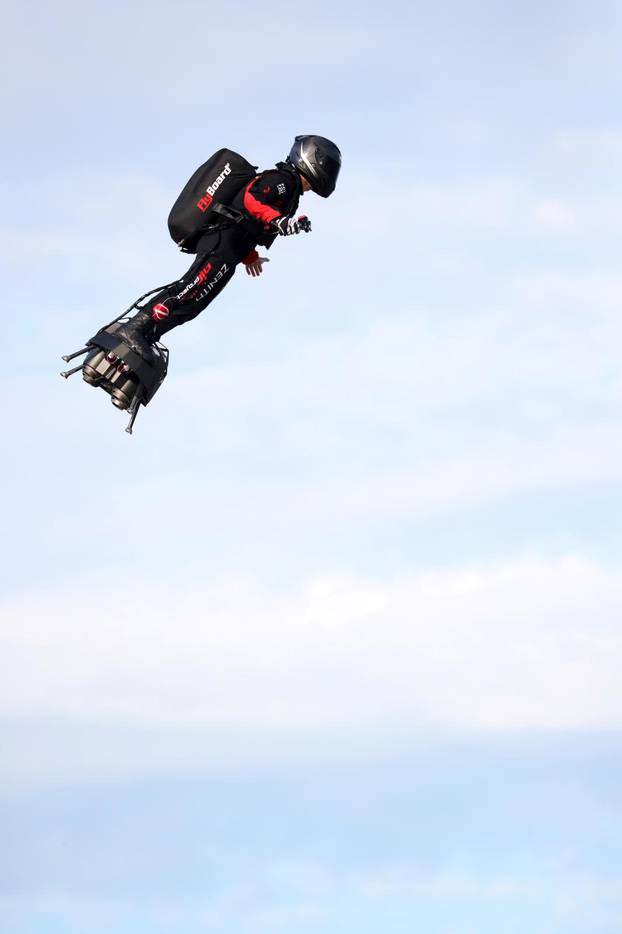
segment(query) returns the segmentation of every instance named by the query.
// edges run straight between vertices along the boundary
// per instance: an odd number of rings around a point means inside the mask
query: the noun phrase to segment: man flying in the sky
[[[182,279],[143,296],[126,312],[99,330],[83,349],[62,357],[66,362],[86,354],[83,364],[61,374],[66,378],[81,370],[85,381],[106,391],[117,408],[130,411],[130,422],[126,430],[130,433],[140,405],[147,405],[165,378],[168,367],[168,350],[158,342],[166,332],[194,318],[210,304],[232,278],[239,263],[243,263],[249,276],[260,276],[267,258],[258,256],[257,246],[270,247],[277,236],[287,236],[311,229],[307,216],[294,217],[301,195],[310,189],[325,198],[334,192],[341,165],[341,155],[336,145],[326,138],[315,135],[296,136],[287,160],[260,173],[240,155],[228,149],[219,150],[195,172],[182,191],[169,216],[169,231],[182,250],[196,254],[196,259]],[[139,309],[128,321],[127,315],[133,308]],[[157,291],[144,305],[140,303]]]
[[[192,246],[197,258],[182,278],[153,297],[132,319],[117,330],[116,335],[144,358],[149,359],[153,343],[170,330],[194,318],[212,302],[234,275],[236,267],[241,261],[250,276],[261,276],[263,264],[269,260],[257,254],[257,245],[269,248],[277,236],[286,236],[311,228],[307,217],[294,219],[300,197],[310,189],[325,199],[334,191],[341,164],[341,154],[336,145],[324,137],[313,135],[297,136],[285,162],[278,162],[275,168],[258,174],[236,194],[230,204],[231,212],[237,219],[214,224],[204,232]]]

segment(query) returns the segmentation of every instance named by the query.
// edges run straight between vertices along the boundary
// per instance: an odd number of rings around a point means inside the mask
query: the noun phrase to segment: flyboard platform
[[[139,408],[148,404],[163,382],[168,370],[169,350],[160,343],[153,344],[151,359],[143,358],[121,339],[115,336],[116,332],[125,322],[120,319],[98,331],[82,349],[62,357],[66,363],[85,354],[84,363],[60,374],[66,379],[73,374],[82,371],[83,378],[89,385],[100,388],[110,395],[112,403],[117,409],[128,411],[131,417],[126,430],[131,435]]]

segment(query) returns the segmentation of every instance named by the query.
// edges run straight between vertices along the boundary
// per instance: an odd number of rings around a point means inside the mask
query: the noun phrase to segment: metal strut
[[[83,369],[84,363],[80,365],[75,367],[69,370],[60,373],[61,376],[66,379],[70,376],[79,371]]]
[[[133,431],[133,426],[141,404],[139,400],[135,400],[135,402],[132,406],[130,420],[125,430],[128,434],[132,435]]]
[[[62,356],[62,360],[66,362],[70,362],[71,360],[88,352],[89,347],[85,347],[80,350],[70,354]]]

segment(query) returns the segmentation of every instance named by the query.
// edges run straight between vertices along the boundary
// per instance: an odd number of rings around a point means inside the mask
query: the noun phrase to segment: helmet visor
[[[328,154],[322,154],[317,160],[321,168],[321,174],[325,176],[325,180],[322,187],[326,190],[326,196],[334,191],[341,166],[341,161]]]

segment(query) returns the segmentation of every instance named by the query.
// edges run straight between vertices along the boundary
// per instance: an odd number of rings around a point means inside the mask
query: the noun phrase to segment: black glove
[[[284,236],[289,236],[303,232],[311,232],[311,222],[307,216],[301,215],[295,220],[289,217],[283,217],[272,222],[279,235]]]

